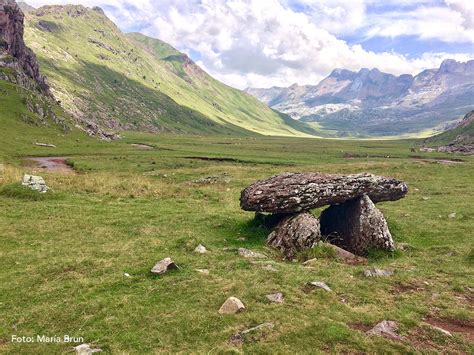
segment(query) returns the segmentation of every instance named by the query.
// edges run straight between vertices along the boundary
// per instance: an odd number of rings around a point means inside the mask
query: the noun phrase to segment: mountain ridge
[[[463,63],[452,60],[444,60],[439,69],[427,69],[416,75],[404,74],[397,76],[374,69],[363,68],[356,72],[345,69],[335,69],[316,85],[292,85],[286,88],[274,87],[268,89],[250,88],[245,90],[263,102],[276,109],[304,122],[316,122],[331,129],[348,130],[352,129],[362,134],[390,135],[394,133],[405,133],[435,128],[449,121],[455,120],[474,107],[472,96],[474,92],[474,59]],[[394,132],[384,130],[384,125],[393,126],[398,123],[406,126]]]
[[[108,130],[132,130],[200,134],[225,134],[299,136],[314,136],[317,131],[302,122],[296,122],[285,115],[271,109],[246,93],[227,86],[212,78],[185,55],[162,41],[136,34],[125,34],[97,7],[89,8],[79,5],[49,5],[27,12],[26,19],[25,40],[36,52],[43,71],[48,77],[53,93],[80,126],[98,125]],[[167,50],[168,56],[164,58],[151,47],[159,45]]]

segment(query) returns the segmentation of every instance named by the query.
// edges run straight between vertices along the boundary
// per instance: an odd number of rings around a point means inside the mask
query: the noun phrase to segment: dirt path
[[[76,173],[72,167],[66,164],[67,157],[34,157],[28,158],[26,160],[34,163],[34,165],[43,170],[47,172],[59,173],[64,174],[74,174]]]

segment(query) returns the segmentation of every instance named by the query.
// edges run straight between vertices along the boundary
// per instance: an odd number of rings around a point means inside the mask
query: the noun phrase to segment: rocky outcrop
[[[370,248],[375,248],[393,251],[395,249],[393,240],[386,221],[382,213],[374,204],[366,194],[364,196],[339,205],[334,205],[323,211],[320,218],[321,222],[321,233],[328,238],[334,244],[357,255],[365,255]]]
[[[280,222],[272,233],[267,237],[267,244],[272,247],[281,251],[281,253],[286,260],[291,260],[295,257],[297,253],[313,247],[321,238],[320,226],[318,218],[307,212],[287,217]]]
[[[316,173],[285,173],[266,180],[258,181],[242,191],[240,200],[241,208],[247,211],[252,211],[276,213],[296,213],[328,205],[342,203],[367,194],[373,202],[398,200],[405,196],[408,190],[407,185],[403,182],[397,179],[369,174],[341,175]]]
[[[45,78],[39,73],[39,66],[35,54],[25,44],[23,39],[24,25],[24,14],[14,0],[0,0],[0,65],[7,66],[14,68],[17,67],[37,84],[39,90],[45,93],[49,93],[49,88]]]

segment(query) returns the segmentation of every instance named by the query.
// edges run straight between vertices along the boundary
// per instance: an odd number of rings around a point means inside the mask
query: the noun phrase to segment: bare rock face
[[[407,185],[402,181],[392,178],[363,173],[363,174],[346,175],[313,173],[286,173],[264,180],[258,181],[242,191],[240,200],[241,208],[247,211],[251,211],[288,214],[301,212],[331,204],[339,204],[366,195],[374,202],[399,200],[404,197],[408,190]]]
[[[279,249],[285,259],[290,260],[294,258],[297,252],[312,248],[321,238],[320,225],[318,218],[307,212],[287,217],[282,220],[271,234],[267,238],[267,245],[274,248]]]
[[[339,205],[334,205],[322,212],[320,219],[322,236],[329,237],[332,243],[357,255],[365,255],[370,248],[383,249],[392,251],[396,249],[385,219],[381,211],[376,208],[374,204],[368,196],[363,196]]]
[[[48,86],[44,77],[40,75],[38,62],[34,53],[25,44],[23,39],[24,29],[24,15],[20,8],[14,0],[0,0],[0,54],[2,52],[16,59],[19,66],[24,73],[38,84],[40,90],[46,93],[50,92]]]

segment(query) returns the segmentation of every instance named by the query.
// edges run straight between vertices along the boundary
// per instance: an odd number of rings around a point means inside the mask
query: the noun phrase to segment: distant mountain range
[[[274,87],[267,89],[248,88],[246,91],[273,108],[303,122],[312,123],[330,135],[339,136],[391,136],[409,134],[418,134],[446,128],[451,121],[456,120],[474,108],[474,60],[463,63],[452,60],[445,60],[438,69],[427,69],[415,76],[408,74],[397,76],[382,72],[377,69],[362,69],[357,72],[341,69],[336,69],[318,84],[301,86],[295,84],[289,87]]]

